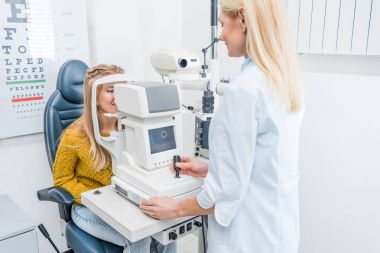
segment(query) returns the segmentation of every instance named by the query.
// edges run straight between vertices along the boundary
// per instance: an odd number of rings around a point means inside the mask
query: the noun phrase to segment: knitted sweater
[[[62,187],[71,193],[75,199],[75,203],[80,204],[81,202],[81,193],[90,190],[111,184],[112,168],[111,163],[105,168],[96,173],[94,163],[90,150],[90,142],[83,131],[74,127],[70,126],[64,133],[57,152],[53,168],[54,185]]]

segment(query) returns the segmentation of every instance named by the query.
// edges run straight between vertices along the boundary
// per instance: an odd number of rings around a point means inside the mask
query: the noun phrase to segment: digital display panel
[[[152,154],[153,154],[157,153],[174,149],[176,149],[176,145],[174,131],[174,127],[172,126],[168,126],[166,127],[165,127],[153,129],[148,130],[151,153]]]

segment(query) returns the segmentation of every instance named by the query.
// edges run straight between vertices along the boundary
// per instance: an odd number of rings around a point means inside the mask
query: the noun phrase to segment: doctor
[[[227,46],[229,56],[246,58],[241,73],[228,87],[224,94],[224,98],[216,112],[210,127],[210,161],[208,166],[195,158],[185,158],[176,165],[182,169],[182,173],[206,178],[204,188],[195,198],[178,201],[168,197],[160,197],[145,201],[140,205],[143,211],[154,218],[165,219],[184,216],[209,214],[208,252],[213,253],[229,252],[262,253],[297,253],[299,237],[298,192],[298,169],[299,133],[303,112],[303,91],[299,81],[294,49],[287,26],[287,19],[283,0],[220,0],[221,13],[219,20],[223,28],[221,38]]]

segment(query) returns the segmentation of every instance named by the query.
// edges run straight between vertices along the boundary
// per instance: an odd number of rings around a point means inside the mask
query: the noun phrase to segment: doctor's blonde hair
[[[303,107],[303,89],[299,79],[298,65],[296,59],[296,55],[288,25],[287,17],[283,0],[220,0],[220,8],[232,19],[239,18],[239,9],[244,8],[244,19],[247,26],[246,51],[248,55],[258,66],[264,73],[268,79],[272,89],[280,100],[286,107],[289,112],[298,112]]]
[[[110,164],[111,160],[110,156],[106,150],[98,143],[97,143],[95,138],[94,131],[92,113],[92,87],[94,82],[98,79],[109,75],[116,74],[124,74],[124,70],[120,67],[113,65],[99,64],[87,70],[86,77],[84,83],[84,105],[83,114],[73,125],[73,127],[83,130],[90,143],[90,152],[92,156],[94,163],[95,167],[95,171],[99,171],[105,168]],[[98,119],[100,119],[99,114],[97,110]],[[101,122],[99,122],[99,127],[101,127]]]

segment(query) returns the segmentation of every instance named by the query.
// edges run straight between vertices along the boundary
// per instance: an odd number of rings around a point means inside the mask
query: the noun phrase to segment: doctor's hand
[[[196,177],[206,177],[208,170],[208,164],[196,158],[192,157],[181,157],[181,162],[177,162],[175,165],[181,169],[180,172],[182,174],[191,176]],[[172,171],[173,169],[174,171],[173,165],[170,167]]]
[[[169,219],[179,217],[179,210],[178,201],[171,197],[156,197],[149,200],[142,200],[140,207],[144,213],[156,219]]]

